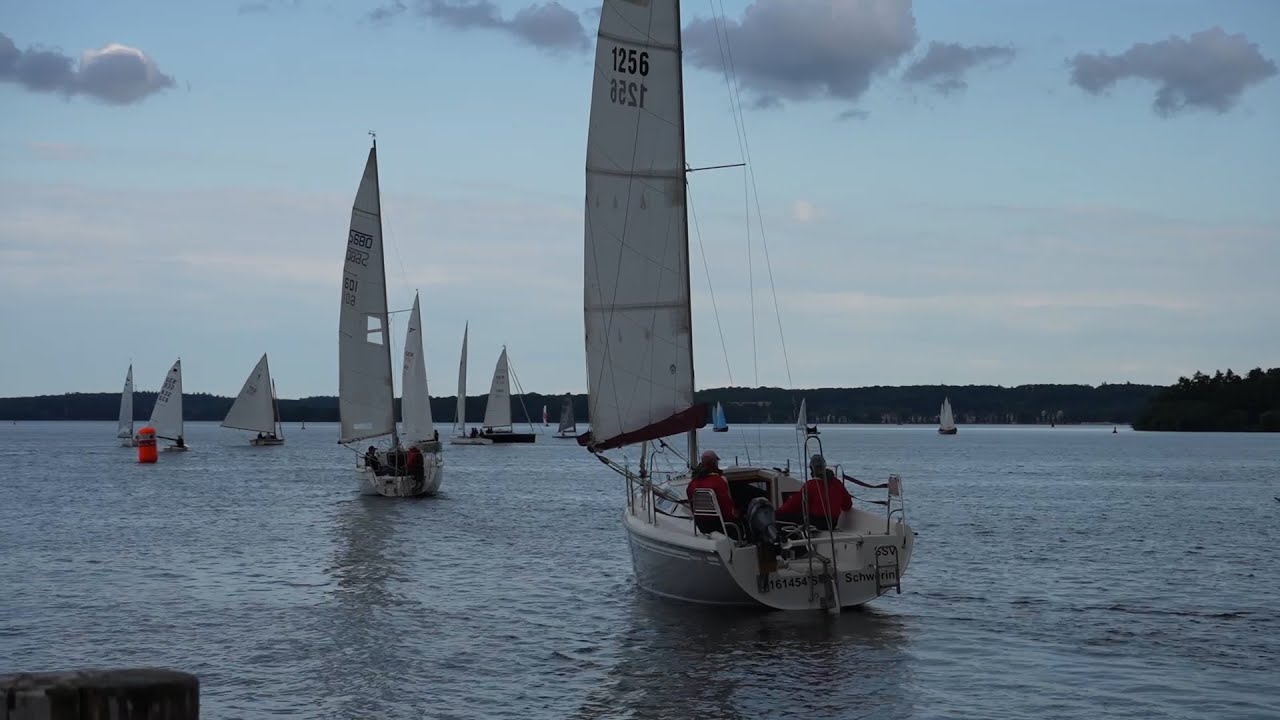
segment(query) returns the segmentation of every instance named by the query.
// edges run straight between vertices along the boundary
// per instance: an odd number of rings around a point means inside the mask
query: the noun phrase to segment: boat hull
[[[493,444],[493,441],[487,438],[481,437],[455,437],[450,440],[450,444],[455,445],[489,445]]]
[[[957,435],[958,429],[956,428],[938,428],[938,434],[943,435]]]
[[[356,470],[358,490],[361,495],[392,497],[410,497],[429,496],[437,494],[443,480],[443,468],[438,455],[424,455],[424,475],[421,482],[411,476],[377,475],[371,470],[361,467]]]
[[[250,446],[279,446],[284,444],[285,442],[284,438],[254,438],[250,439]]]
[[[190,450],[190,445],[179,446],[175,445],[168,445],[163,448],[163,452],[186,452]]]
[[[482,437],[491,440],[493,444],[532,443],[536,442],[537,435],[533,433],[490,433]]]

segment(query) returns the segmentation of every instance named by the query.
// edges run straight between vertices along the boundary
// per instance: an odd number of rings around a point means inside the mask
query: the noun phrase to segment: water
[[[199,675],[203,715],[212,718],[262,717],[761,718],[867,717],[922,718],[1255,718],[1280,716],[1280,559],[1280,436],[1111,433],[1109,428],[1009,428],[965,426],[953,438],[915,427],[831,427],[824,429],[827,456],[866,480],[901,472],[918,545],[902,591],[839,617],[709,610],[650,598],[633,587],[629,555],[619,521],[623,482],[572,442],[542,436],[534,446],[446,447],[444,492],[437,498],[396,500],[355,496],[351,452],[337,445],[335,425],[289,426],[283,448],[249,448],[246,433],[189,423],[190,454],[163,454],[157,466],[138,466],[134,449],[114,447],[114,423],[28,423],[0,428],[0,672],[88,666],[170,666]],[[738,427],[702,439],[727,459],[771,447],[770,460],[797,455],[789,427]]]

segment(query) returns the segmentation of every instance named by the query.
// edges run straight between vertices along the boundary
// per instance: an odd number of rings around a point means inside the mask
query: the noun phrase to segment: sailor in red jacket
[[[692,505],[695,490],[704,488],[714,490],[722,517],[726,523],[737,523],[739,518],[736,506],[731,495],[727,481],[718,465],[719,457],[713,450],[705,450],[701,456],[701,462],[693,469],[693,476],[686,488],[687,498]],[[714,519],[697,518],[698,528],[704,532],[721,531],[720,527],[714,526]]]
[[[841,513],[852,509],[852,499],[842,483],[832,473],[828,474],[825,461],[821,455],[814,454],[810,459],[811,478],[804,485],[801,492],[793,493],[776,511],[777,521],[799,524],[803,523],[803,510],[806,497],[809,516],[809,524],[821,530],[830,530],[836,527]]]

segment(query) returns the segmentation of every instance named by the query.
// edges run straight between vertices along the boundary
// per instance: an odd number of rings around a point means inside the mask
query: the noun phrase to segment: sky
[[[795,387],[1136,382],[1169,384],[1198,370],[1280,365],[1280,6],[1272,0],[987,0],[685,0],[682,7],[688,156],[691,165],[751,164],[690,175],[696,384]],[[0,218],[0,396],[118,390],[131,361],[139,389],[156,389],[175,358],[183,358],[185,391],[234,395],[264,351],[282,397],[337,394],[337,317],[347,228],[372,130],[377,132],[390,305],[407,309],[420,291],[431,394],[453,395],[464,323],[470,326],[469,395],[483,394],[503,344],[524,390],[549,393],[585,391],[582,300],[584,162],[599,3],[588,0],[403,0],[399,2],[8,0],[0,5]],[[722,23],[734,62],[730,76],[715,38]]]

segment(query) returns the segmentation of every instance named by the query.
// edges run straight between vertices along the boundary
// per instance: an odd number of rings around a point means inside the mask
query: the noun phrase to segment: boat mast
[[[391,346],[390,315],[387,297],[387,284],[385,270],[385,239],[381,214],[380,186],[376,152],[376,131],[367,131],[372,139],[372,152],[374,157],[375,171],[375,200],[377,204],[377,212],[379,228],[380,256],[380,269],[384,300],[384,311],[381,318],[383,325],[384,349],[388,370],[388,377],[393,378],[388,388],[393,418],[392,435],[392,447],[399,446],[399,437],[394,415],[394,372],[391,356]]]
[[[678,127],[680,151],[680,165],[677,169],[686,194],[681,210],[685,241],[682,248],[685,271],[682,281],[684,282],[686,321],[689,332],[689,361],[690,385],[694,395],[691,402],[696,400],[696,384],[694,375],[690,269],[688,206],[688,194],[686,164],[685,121],[683,71],[683,43],[678,30],[682,27],[680,0],[675,0],[674,5],[676,34],[678,107]],[[696,428],[688,431],[688,463],[691,468],[698,462],[698,448],[697,433]]]

